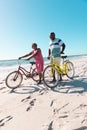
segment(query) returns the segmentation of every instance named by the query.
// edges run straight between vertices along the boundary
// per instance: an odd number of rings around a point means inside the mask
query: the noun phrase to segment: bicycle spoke
[[[66,74],[68,78],[72,79],[73,78],[75,73],[74,66],[72,62],[68,61],[67,63],[66,61]]]
[[[15,71],[11,73],[7,76],[6,81],[6,85],[10,88],[17,88],[21,83],[23,79],[22,75],[20,75],[22,74],[16,71]]]
[[[59,77],[57,70],[52,66],[50,65],[48,66],[44,69],[43,76],[44,83],[49,87],[52,88],[52,87],[56,87],[58,85]]]
[[[39,75],[36,70],[35,68],[32,72],[32,79],[37,82],[39,81]]]

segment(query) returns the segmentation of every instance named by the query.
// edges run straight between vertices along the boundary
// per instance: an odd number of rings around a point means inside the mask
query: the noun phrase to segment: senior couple
[[[51,56],[52,58],[52,59],[58,63],[60,66],[61,61],[61,57],[60,59],[61,54],[64,54],[65,46],[65,45],[61,39],[57,38],[56,37],[54,32],[51,32],[49,38],[50,36],[50,40],[48,54],[48,58],[49,60]],[[42,49],[38,48],[36,43],[33,43],[32,46],[33,51],[23,56],[19,57],[19,59],[28,57],[28,59],[34,58],[35,59],[36,67],[37,71],[39,75],[39,80],[38,84],[42,83],[41,82],[43,72],[44,66],[44,61],[41,50]],[[60,74],[60,80],[62,80],[62,76]],[[55,78],[55,76],[53,79],[54,82]]]

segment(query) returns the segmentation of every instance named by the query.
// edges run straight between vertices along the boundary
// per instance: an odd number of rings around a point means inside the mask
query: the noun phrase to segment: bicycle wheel
[[[13,88],[15,88],[19,87],[23,79],[23,77],[21,73],[17,71],[13,71],[15,72],[11,72],[6,78],[6,83],[7,87],[15,89]]]
[[[37,82],[39,81],[39,74],[38,74],[36,69],[35,68],[32,72],[32,79]]]
[[[44,69],[43,76],[43,80],[46,86],[48,86],[50,88],[56,87],[58,84],[59,79],[59,75],[55,67],[51,66],[53,65],[49,65]],[[55,76],[55,80],[53,80],[54,78]]]
[[[75,72],[73,63],[69,61],[67,61],[66,64],[66,69],[65,67],[66,71],[66,74],[68,78],[73,79]]]

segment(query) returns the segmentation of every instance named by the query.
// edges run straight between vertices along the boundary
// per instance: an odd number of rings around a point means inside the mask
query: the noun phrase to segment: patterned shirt
[[[62,44],[64,43],[61,39],[55,38],[55,39],[50,41],[49,46],[50,44],[51,55],[53,58],[60,57],[60,53]]]

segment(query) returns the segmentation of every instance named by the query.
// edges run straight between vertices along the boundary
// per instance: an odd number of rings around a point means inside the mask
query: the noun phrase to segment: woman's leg
[[[42,73],[38,73],[39,75],[39,80],[38,84],[41,83],[42,79]]]
[[[37,83],[41,83],[42,79],[43,75],[42,77],[43,73],[44,63],[43,62],[41,63],[37,63],[36,66],[39,77],[39,82]]]

